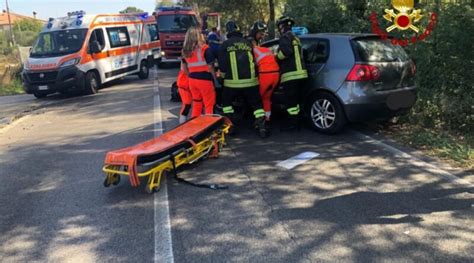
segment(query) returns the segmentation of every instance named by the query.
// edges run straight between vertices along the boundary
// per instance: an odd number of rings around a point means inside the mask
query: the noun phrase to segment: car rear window
[[[358,39],[354,40],[355,46],[358,52],[359,57],[360,61],[365,62],[383,62],[406,61],[410,59],[401,46],[391,44],[391,42],[377,38],[370,38],[368,39]]]

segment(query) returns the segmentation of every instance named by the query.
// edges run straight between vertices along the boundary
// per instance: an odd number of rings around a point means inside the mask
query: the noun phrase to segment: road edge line
[[[159,263],[163,262],[170,263],[174,263],[170,218],[166,176],[163,176],[161,184],[161,188],[158,192],[154,194],[154,262]],[[156,137],[162,134],[164,130],[161,111],[161,99],[160,94],[158,73],[155,69],[154,74],[155,79],[153,91],[154,95],[153,113],[154,119],[154,136]]]
[[[369,143],[385,148],[388,151],[395,155],[403,158],[407,160],[411,164],[417,167],[422,168],[432,174],[440,176],[449,181],[463,186],[473,187],[474,185],[470,182],[460,178],[445,170],[435,165],[422,160],[414,156],[384,142],[380,140],[374,138],[370,136],[355,130],[351,131],[358,137],[365,140]]]

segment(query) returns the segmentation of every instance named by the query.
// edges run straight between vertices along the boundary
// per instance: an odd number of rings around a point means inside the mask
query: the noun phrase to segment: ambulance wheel
[[[140,70],[138,74],[139,78],[142,79],[147,79],[149,76],[149,68],[146,61],[142,61],[140,65]]]
[[[85,93],[88,94],[95,94],[97,93],[100,86],[100,82],[98,77],[96,73],[91,71],[86,74],[85,85]]]

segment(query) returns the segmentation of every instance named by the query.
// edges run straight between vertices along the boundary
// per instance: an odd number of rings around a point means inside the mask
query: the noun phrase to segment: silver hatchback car
[[[302,87],[301,100],[305,115],[309,120],[311,127],[320,132],[331,134],[340,132],[348,122],[358,122],[379,119],[387,119],[405,113],[415,104],[416,98],[415,76],[416,68],[414,63],[400,46],[394,45],[372,34],[351,34],[347,33],[335,34],[323,33],[325,34],[311,34],[300,36],[303,49],[303,56],[309,75],[306,86]],[[285,100],[283,91],[281,87],[275,90],[273,97],[274,106],[285,105]],[[278,46],[278,40],[272,40],[262,44],[275,51]]]

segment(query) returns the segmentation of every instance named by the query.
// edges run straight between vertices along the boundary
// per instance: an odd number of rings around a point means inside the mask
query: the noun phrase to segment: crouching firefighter
[[[277,21],[278,30],[280,34],[279,45],[277,53],[277,57],[280,67],[280,82],[287,99],[287,110],[289,118],[288,126],[282,128],[282,130],[295,130],[299,129],[299,123],[298,123],[300,108],[299,102],[300,96],[300,91],[301,87],[304,87],[305,81],[308,77],[307,71],[304,64],[302,56],[302,49],[300,41],[294,34],[291,29],[295,22],[290,17],[282,16]]]
[[[253,44],[253,49],[255,60],[257,64],[259,84],[260,86],[260,94],[262,98],[262,102],[266,117],[266,125],[270,121],[271,111],[271,100],[274,89],[278,86],[280,77],[279,66],[274,55],[269,48],[259,46],[259,44],[266,34],[267,26],[262,22],[255,22],[250,31],[249,39]]]
[[[254,126],[258,132],[259,136],[263,138],[269,135],[265,125],[265,113],[262,107],[261,98],[259,92],[259,83],[257,78],[251,43],[244,39],[237,24],[230,20],[226,25],[227,39],[220,47],[218,59],[222,77],[224,78],[223,101],[223,113],[232,120],[234,120],[234,112],[233,103],[235,98],[240,95],[243,95],[252,108],[255,119]]]

